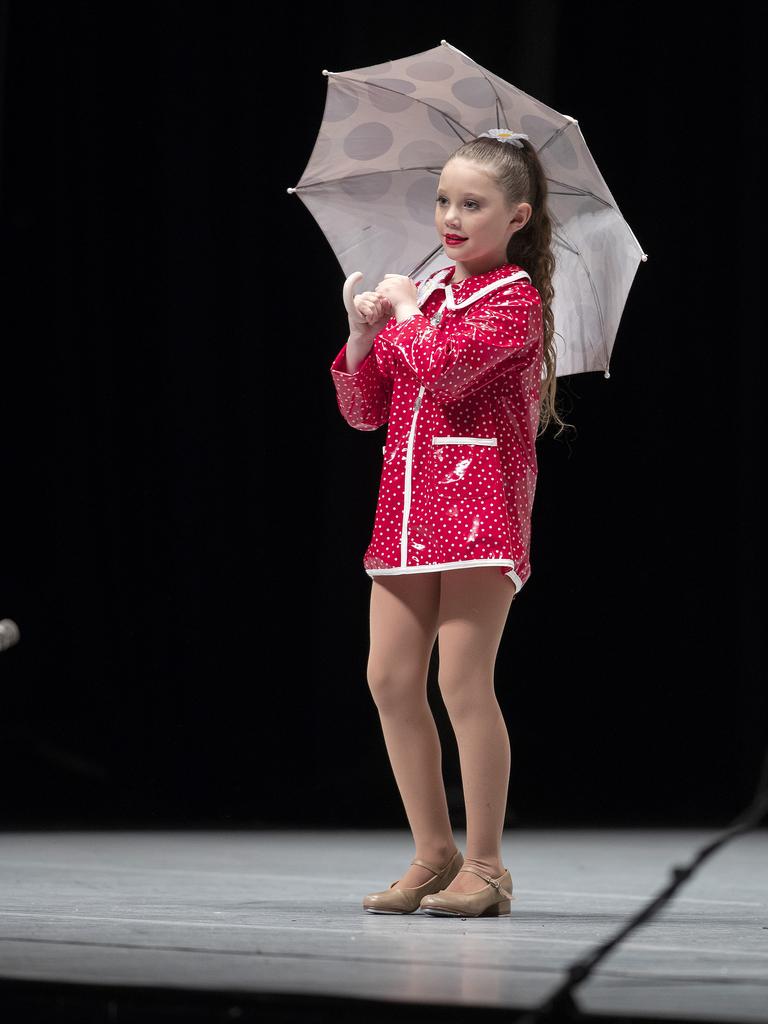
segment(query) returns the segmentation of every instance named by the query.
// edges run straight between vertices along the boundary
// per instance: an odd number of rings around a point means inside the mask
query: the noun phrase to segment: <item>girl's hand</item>
[[[407,275],[391,274],[385,274],[383,279],[376,286],[376,293],[385,296],[390,302],[395,314],[399,305],[415,305],[418,292],[415,284]]]
[[[390,301],[376,292],[369,291],[354,296],[354,304],[363,324],[370,326],[375,325],[382,321],[387,321],[392,315]]]
[[[353,295],[353,289],[358,280],[364,276],[361,272],[354,272],[345,282],[343,290],[344,305],[347,310],[350,326],[357,327],[365,327],[377,325],[382,321],[388,320],[392,315],[392,306],[390,301],[377,291],[367,291],[357,295]]]

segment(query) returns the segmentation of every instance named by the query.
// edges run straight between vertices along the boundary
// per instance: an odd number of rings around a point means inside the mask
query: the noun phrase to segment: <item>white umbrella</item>
[[[340,263],[345,277],[362,268],[365,290],[372,290],[385,273],[397,273],[421,280],[440,267],[454,263],[445,254],[434,224],[435,187],[444,162],[461,144],[492,128],[508,128],[526,133],[537,152],[547,178],[555,260],[553,313],[556,328],[557,376],[599,370],[608,376],[609,361],[621,316],[639,262],[647,259],[591,156],[576,119],[560,113],[493,74],[443,39],[440,46],[411,56],[345,72],[322,71],[329,81],[323,118],[311,156],[297,186],[287,189],[302,199],[322,229]]]

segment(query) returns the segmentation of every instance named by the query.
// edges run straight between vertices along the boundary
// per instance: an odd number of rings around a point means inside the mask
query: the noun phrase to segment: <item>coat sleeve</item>
[[[504,361],[525,359],[543,338],[542,306],[538,290],[527,281],[514,283],[495,290],[468,307],[464,316],[444,328],[433,326],[430,320],[419,312],[398,324],[393,318],[382,333],[387,343],[392,346],[434,398],[443,404],[460,399],[482,384],[484,375]]]
[[[374,430],[388,422],[394,375],[394,353],[384,338],[384,329],[376,336],[371,350],[353,374],[346,371],[346,342],[333,361],[330,370],[336,393],[338,407],[346,422],[357,430]],[[386,327],[396,323],[395,318],[390,318]],[[416,288],[421,283],[415,282]]]
[[[346,342],[332,362],[330,370],[336,391],[337,403],[342,416],[351,427],[360,430],[374,430],[388,422],[394,374],[389,351],[378,334],[370,351],[354,373],[346,372]]]

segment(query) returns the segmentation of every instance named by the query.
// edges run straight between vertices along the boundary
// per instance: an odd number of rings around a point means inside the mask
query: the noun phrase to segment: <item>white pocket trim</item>
[[[497,446],[497,438],[493,437],[449,436],[445,437],[432,437],[432,444],[479,444]]]

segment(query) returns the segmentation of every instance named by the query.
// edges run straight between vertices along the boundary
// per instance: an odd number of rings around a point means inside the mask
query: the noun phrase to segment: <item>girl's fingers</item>
[[[391,310],[391,303],[387,296],[380,292],[375,290],[361,293],[355,297],[355,303],[357,307],[359,315],[369,324],[373,324],[382,319],[387,312]]]
[[[378,316],[374,306],[369,300],[363,300],[361,303],[361,312],[370,325]]]

